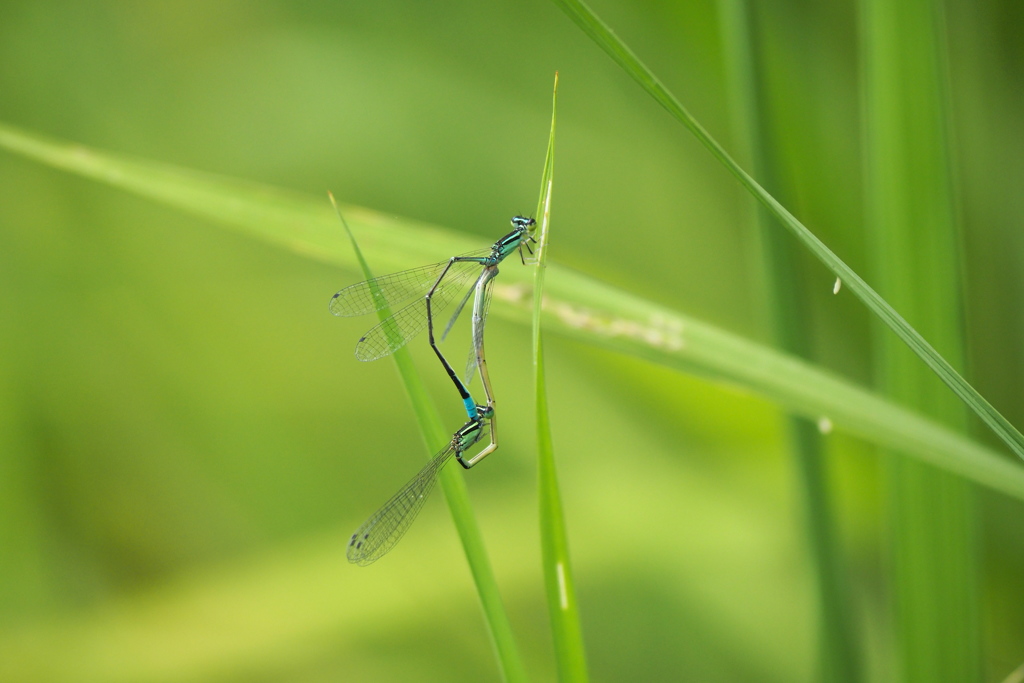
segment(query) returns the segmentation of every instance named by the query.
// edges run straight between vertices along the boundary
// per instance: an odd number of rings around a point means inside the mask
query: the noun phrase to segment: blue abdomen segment
[[[472,397],[468,396],[463,399],[466,410],[470,418],[476,418],[477,414],[476,405]]]

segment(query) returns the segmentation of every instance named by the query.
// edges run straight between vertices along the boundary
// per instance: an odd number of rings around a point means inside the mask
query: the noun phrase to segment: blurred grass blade
[[[690,130],[699,140],[779,222],[791,232],[855,294],[862,302],[906,343],[944,383],[982,419],[1020,458],[1024,459],[1024,436],[982,396],[887,302],[734,161],[721,145],[709,134],[622,40],[581,0],[553,0],[589,36],[674,117]]]
[[[569,555],[566,529],[555,464],[546,389],[541,323],[552,188],[556,123],[558,76],[556,72],[552,104],[552,121],[541,185],[541,191],[537,214],[539,218],[534,286],[532,331],[535,380],[538,458],[539,520],[540,524],[543,573],[560,682],[584,682],[588,680],[585,652]]]
[[[1007,676],[1002,683],[1024,683],[1024,664],[1016,669]]]
[[[815,422],[802,416],[786,415],[788,439],[800,487],[804,525],[817,595],[819,679],[832,683],[859,683],[863,678],[852,593],[833,508],[824,440]],[[751,0],[718,0],[727,82],[730,87],[734,135],[752,170],[777,195],[782,187],[776,140],[772,139],[768,111],[762,89],[767,82],[762,69],[761,29]],[[755,270],[763,274],[758,280],[765,294],[759,304],[768,319],[766,323],[776,343],[788,352],[803,358],[812,358],[812,326],[808,321],[806,293],[799,276],[799,246],[773,224],[774,220],[763,206],[751,200],[752,242],[759,246],[762,265]]]
[[[526,681],[527,677],[523,666],[477,521],[470,504],[467,489],[461,472],[453,466],[442,468],[439,478],[471,570],[504,680],[510,682]],[[425,443],[427,459],[451,438],[415,367],[410,350],[403,345],[392,354],[402,382],[405,387]],[[328,193],[331,202],[341,220],[365,279],[370,281],[374,276],[333,195]],[[385,306],[377,312],[381,322],[391,316],[390,308]]]
[[[864,111],[865,189],[869,257],[880,289],[959,367],[965,366],[962,284],[960,278],[961,247],[953,202],[955,192],[948,135],[943,8],[933,0],[860,0]],[[895,618],[897,678],[908,683],[970,683],[982,680],[977,527],[973,488],[967,483],[925,465],[887,454],[884,470],[892,600]],[[924,412],[945,424],[967,431],[969,417],[962,404],[946,392],[931,390],[935,379],[890,335],[879,329],[875,336],[874,368],[879,387],[895,400]]]
[[[1024,467],[928,418],[799,359],[742,338],[592,278],[553,264],[546,267],[543,317],[546,328],[601,347],[652,361],[674,370],[699,375],[759,395],[798,414],[815,419],[826,415],[836,426],[876,444],[892,447],[990,488],[1024,500]],[[123,157],[53,140],[0,124],[0,146],[39,161],[151,197],[300,254],[355,269],[351,246],[338,229],[336,215],[319,199],[258,184]],[[360,239],[360,246],[382,270],[406,269],[479,247],[479,241],[436,227],[398,219],[358,207],[343,207],[348,221]],[[528,325],[533,311],[531,278],[520,269],[507,269],[494,287],[494,313]]]

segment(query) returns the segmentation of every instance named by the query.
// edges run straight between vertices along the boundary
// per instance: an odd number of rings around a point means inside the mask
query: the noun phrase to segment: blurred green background
[[[499,681],[471,579],[439,494],[394,553],[367,570],[346,564],[343,551],[350,532],[421,465],[424,448],[390,362],[358,364],[351,348],[372,319],[334,319],[326,309],[332,292],[362,278],[99,184],[1,153],[0,178],[0,679],[14,681]],[[103,149],[284,187],[452,228],[489,243],[507,231],[509,216],[533,211],[548,132],[552,75],[561,72],[551,259],[749,338],[768,340],[748,198],[725,171],[550,3],[385,3],[312,2],[0,3],[0,121]],[[756,397],[551,335],[547,349],[555,444],[592,680],[815,681],[818,624],[800,498],[780,411]],[[1023,425],[1024,192],[1024,4],[1011,0],[945,4],[971,382],[1016,425]],[[760,53],[786,205],[850,265],[870,278],[864,229],[857,5],[790,1],[759,4]],[[533,681],[555,680],[539,564],[529,329],[495,317],[488,326],[488,363],[502,408],[502,450],[467,478],[514,628]],[[838,431],[828,437],[827,464],[867,680],[895,681],[886,535],[877,452]],[[733,142],[716,3],[597,2],[594,7],[728,148]],[[1020,502],[978,491],[982,680],[999,681],[1024,660],[1024,537]],[[871,319],[853,297],[831,295],[832,275],[806,255],[793,273],[810,301],[814,361],[858,382],[869,384]],[[422,342],[411,348],[452,429],[462,423],[448,383]]]

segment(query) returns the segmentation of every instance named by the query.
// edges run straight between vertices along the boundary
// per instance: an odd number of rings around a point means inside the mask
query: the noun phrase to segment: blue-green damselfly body
[[[363,361],[375,360],[393,353],[426,327],[428,331],[430,344],[458,390],[470,421],[477,416],[477,406],[464,381],[460,378],[438,347],[434,335],[434,320],[466,286],[472,274],[477,273],[476,285],[461,299],[442,336],[446,335],[468,301],[469,295],[487,285],[497,272],[497,266],[508,256],[518,250],[524,263],[523,247],[532,254],[528,242],[535,241],[529,230],[535,223],[534,219],[516,215],[511,219],[513,230],[493,244],[491,248],[452,257],[445,261],[409,270],[382,276],[347,287],[334,294],[330,302],[330,311],[337,316],[355,316],[367,314],[385,307],[400,308],[361,337],[355,348],[356,358]],[[490,397],[489,387],[485,385],[485,390]]]
[[[491,433],[493,411],[489,407],[481,406],[476,408],[476,415],[454,434],[447,446],[436,454],[412,479],[357,529],[350,539],[346,553],[349,562],[364,566],[372,563],[390,551],[404,535],[420,511],[435,482],[439,472],[453,455],[465,467],[469,467],[463,453]],[[497,447],[493,441],[483,451]]]

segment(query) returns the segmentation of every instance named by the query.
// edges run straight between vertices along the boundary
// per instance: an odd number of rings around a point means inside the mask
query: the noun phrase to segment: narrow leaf
[[[732,159],[722,146],[712,137],[632,51],[582,0],[553,0],[652,97],[694,134],[697,138],[777,220],[795,236],[823,263],[877,316],[910,347],[941,380],[963,401],[1020,457],[1024,460],[1024,436],[978,392],[886,301]]]
[[[482,534],[471,506],[465,481],[457,468],[449,466],[442,469],[439,478],[471,570],[504,680],[510,682],[527,680],[525,672],[484,543]],[[445,444],[450,438],[418,372],[408,348],[400,347],[392,355],[411,403],[426,446],[427,459]],[[341,220],[365,279],[370,281],[374,276],[337,204],[333,195],[329,193],[330,200]],[[387,306],[377,312],[382,322],[392,314]]]
[[[645,359],[682,372],[700,375],[768,399],[798,414],[817,419],[825,416],[836,426],[876,444],[891,447],[993,489],[1024,500],[1024,469],[1001,455],[917,413],[799,359],[745,339],[582,274],[551,264],[546,268],[543,324],[549,329],[590,344]],[[337,226],[337,216],[317,198],[244,181],[119,156],[51,139],[0,123],[0,146],[38,161],[147,196],[300,254],[355,269],[353,253]],[[398,219],[362,208],[345,206],[344,211],[366,254],[384,270],[407,269],[479,247],[479,241],[436,227]],[[531,279],[519,269],[507,269],[494,289],[495,313],[528,325],[533,308]]]
[[[554,641],[560,681],[564,683],[588,681],[585,653],[568,547],[567,533],[557,478],[548,406],[541,327],[544,284],[548,247],[552,195],[558,76],[556,72],[552,106],[552,123],[542,178],[538,214],[536,265],[534,272],[533,343],[538,444],[538,482],[542,562],[548,608]]]

